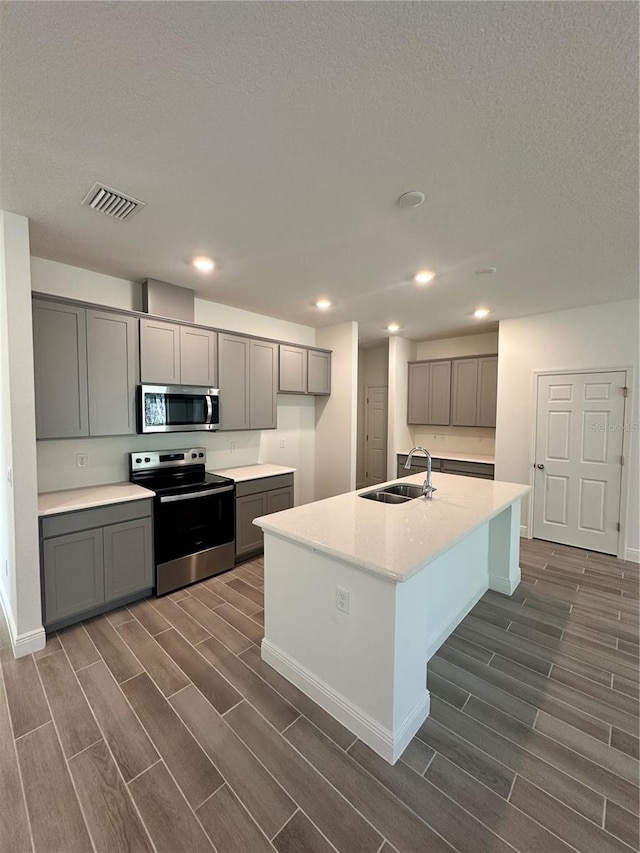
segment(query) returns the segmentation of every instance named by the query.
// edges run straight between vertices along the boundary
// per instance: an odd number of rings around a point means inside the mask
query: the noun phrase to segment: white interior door
[[[620,500],[626,372],[621,371],[568,374],[542,375],[538,377],[533,530],[534,537],[615,555],[618,549]]]
[[[365,472],[365,485],[375,485],[386,481],[387,453],[387,432],[388,390],[386,386],[374,387],[366,388],[367,393],[366,401]]]

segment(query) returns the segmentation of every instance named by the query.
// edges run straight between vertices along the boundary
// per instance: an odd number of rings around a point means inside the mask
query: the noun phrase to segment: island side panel
[[[377,751],[391,743],[393,726],[394,690],[394,645],[396,584],[299,544],[265,531],[265,635],[262,645],[262,657],[270,665]],[[336,606],[336,591],[338,586],[349,591],[349,613],[340,612]]]
[[[520,548],[520,500],[517,500],[489,522],[489,588],[505,595],[512,595],[521,580],[521,573],[519,564]]]

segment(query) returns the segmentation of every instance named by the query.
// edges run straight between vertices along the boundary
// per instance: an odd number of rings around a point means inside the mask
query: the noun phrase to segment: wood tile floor
[[[404,853],[571,853],[622,853],[638,849],[638,565],[547,543],[522,541],[523,580],[511,599],[489,591],[428,665],[433,711],[396,766],[391,767],[261,661],[258,646],[263,632],[262,560],[248,562],[231,572],[161,599],[147,600],[51,636],[45,650],[15,662],[8,648],[0,650],[4,686],[0,683],[0,849],[4,852],[142,851],[244,853]]]

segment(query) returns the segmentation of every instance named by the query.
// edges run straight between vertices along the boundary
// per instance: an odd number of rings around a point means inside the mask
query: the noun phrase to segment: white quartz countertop
[[[401,504],[388,504],[360,498],[359,492],[372,491],[370,487],[258,518],[254,522],[265,531],[309,547],[396,582],[404,581],[442,554],[458,541],[530,491],[530,487],[518,484],[438,473],[433,473],[433,484],[437,489],[431,501],[421,497]],[[422,484],[424,477],[420,473],[395,482]]]
[[[117,483],[43,493],[38,494],[38,516],[43,516],[79,510],[105,505],[144,499],[153,498],[155,493],[149,489],[126,482]]]
[[[258,463],[253,465],[221,469],[207,469],[209,473],[215,474],[231,478],[236,482],[240,482],[249,480],[275,476],[288,473],[293,473],[297,470],[294,468],[266,463]]]
[[[488,454],[481,454],[469,452],[440,452],[427,448],[434,459],[443,459],[455,461],[478,462],[478,463],[495,464],[495,456]],[[424,454],[420,453],[416,453],[413,460],[425,459]],[[397,454],[408,456],[410,450],[405,451],[401,451]]]

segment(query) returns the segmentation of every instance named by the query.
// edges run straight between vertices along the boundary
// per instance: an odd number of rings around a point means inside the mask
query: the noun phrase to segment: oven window
[[[219,495],[212,495],[181,501],[165,503],[156,500],[154,529],[155,537],[156,563],[162,563],[233,541],[235,533],[234,506],[234,492],[227,492]]]

